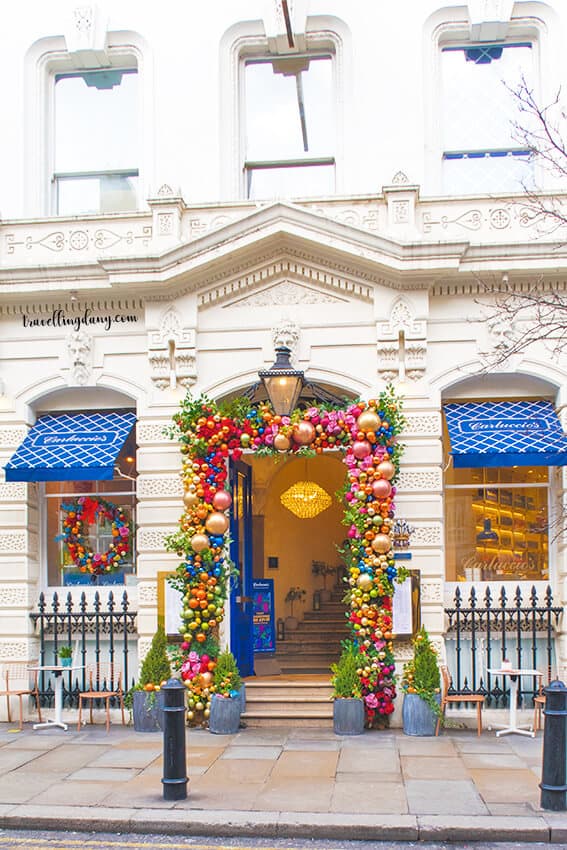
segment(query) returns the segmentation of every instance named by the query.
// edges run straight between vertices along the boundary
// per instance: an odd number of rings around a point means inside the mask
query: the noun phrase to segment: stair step
[[[249,720],[253,718],[279,718],[286,720],[297,718],[332,718],[333,714],[333,707],[331,703],[326,707],[314,707],[311,711],[307,705],[286,711],[276,707],[272,708],[250,708],[246,707],[246,711],[242,714],[243,720]]]

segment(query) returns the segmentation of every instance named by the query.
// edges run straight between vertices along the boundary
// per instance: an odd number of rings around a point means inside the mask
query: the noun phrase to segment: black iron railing
[[[509,691],[505,677],[495,676],[487,671],[500,668],[503,659],[508,659],[514,668],[536,669],[542,672],[545,685],[549,679],[555,666],[555,631],[564,608],[554,605],[551,587],[547,587],[543,599],[539,599],[535,585],[525,600],[519,585],[511,599],[503,585],[497,597],[488,585],[482,595],[472,586],[468,600],[464,600],[459,587],[455,590],[454,607],[444,609],[448,622],[446,633],[446,644],[448,663],[453,682],[450,694],[483,693],[487,698],[487,704],[498,707],[508,703]],[[539,687],[538,677],[519,680],[518,698],[533,698]]]
[[[129,655],[137,628],[137,612],[130,610],[126,590],[118,605],[111,590],[104,605],[97,590],[90,605],[84,592],[80,596],[79,605],[75,605],[72,594],[68,593],[64,603],[60,602],[59,593],[55,592],[49,604],[44,593],[39,594],[38,611],[30,614],[39,640],[39,666],[56,663],[58,647],[65,645],[74,648],[74,660],[81,669],[63,674],[63,702],[67,707],[77,706],[79,691],[87,689],[89,672],[93,670],[96,678],[93,683],[98,690],[113,690],[120,673],[125,690],[129,685]],[[52,705],[54,696],[53,674],[43,670],[39,677],[39,688],[42,705]]]

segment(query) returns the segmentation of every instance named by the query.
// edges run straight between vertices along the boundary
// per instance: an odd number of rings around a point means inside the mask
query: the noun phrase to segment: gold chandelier
[[[329,507],[332,502],[331,496],[321,487],[313,481],[298,481],[281,494],[280,500],[284,507],[300,518],[314,518]]]

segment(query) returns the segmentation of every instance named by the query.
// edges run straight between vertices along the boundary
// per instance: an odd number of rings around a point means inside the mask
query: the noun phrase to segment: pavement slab
[[[320,778],[315,782],[310,778],[303,779],[296,777],[290,778],[281,776],[267,781],[255,801],[254,806],[260,810],[278,811],[317,812],[329,812],[331,805],[331,801],[335,784],[331,778]]]
[[[272,774],[273,779],[307,777],[311,780],[316,779],[334,778],[338,760],[338,751],[327,752],[323,751],[303,750],[305,751],[287,751],[282,753],[273,767]]]
[[[538,779],[534,773],[528,769],[515,770],[499,769],[473,769],[470,772],[472,780],[485,801],[493,803],[500,802],[525,802],[538,805],[540,797],[540,792]]]
[[[468,771],[459,757],[444,757],[434,758],[430,756],[409,756],[405,755],[400,758],[402,772],[405,779],[437,779],[442,780],[448,777],[461,780],[468,778]]]
[[[352,811],[381,814],[408,814],[408,804],[403,781],[379,781],[369,782],[362,780],[355,780],[351,777],[350,781],[335,784],[331,805],[331,810],[337,812],[347,812]]]
[[[452,780],[426,779],[405,779],[405,785],[409,808],[409,812],[416,815],[436,814],[441,815],[480,815],[487,814],[487,809],[472,781],[468,780]]]

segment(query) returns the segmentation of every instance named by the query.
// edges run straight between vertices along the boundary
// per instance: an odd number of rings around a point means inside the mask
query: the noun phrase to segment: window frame
[[[333,167],[333,181],[334,187],[329,194],[333,194],[336,190],[336,153],[325,156],[310,156],[307,151],[305,156],[267,159],[247,159],[246,140],[246,67],[255,64],[266,64],[280,61],[304,59],[314,60],[321,59],[329,60],[331,64],[331,82],[332,92],[336,93],[336,58],[334,49],[313,49],[281,56],[267,53],[251,54],[244,54],[240,55],[239,74],[241,82],[240,89],[240,106],[239,111],[242,130],[241,135],[241,161],[242,179],[241,190],[245,200],[266,200],[266,198],[251,196],[250,189],[255,171],[287,169],[292,168]],[[337,98],[332,98],[335,105],[335,113],[333,117],[334,131],[334,136],[332,148],[336,151],[337,133]],[[309,192],[304,193],[309,196]]]
[[[135,176],[138,180],[136,191],[136,205],[134,209],[116,210],[109,214],[133,212],[137,212],[140,208],[139,163],[137,168],[117,169],[111,169],[100,171],[57,172],[55,168],[56,152],[56,133],[57,119],[55,103],[56,95],[56,87],[58,79],[65,78],[80,77],[84,73],[103,71],[111,69],[122,71],[128,74],[135,73],[138,78],[138,87],[140,78],[138,66],[131,60],[127,62],[116,62],[105,68],[82,68],[76,67],[71,70],[56,70],[51,73],[50,78],[51,93],[50,104],[52,113],[50,122],[51,130],[51,138],[48,146],[50,159],[49,192],[49,211],[52,216],[96,215],[105,213],[100,209],[94,211],[86,212],[80,211],[60,213],[59,208],[60,181],[71,179],[99,179],[106,176],[120,176],[124,177]],[[140,117],[140,96],[138,88],[136,108]],[[140,159],[140,152],[136,151],[136,159]]]
[[[444,195],[463,194],[470,194],[455,192],[450,186],[446,187],[445,164],[450,161],[467,160],[482,160],[512,158],[529,158],[531,154],[530,150],[524,146],[511,144],[505,147],[494,145],[481,148],[458,148],[446,149],[443,143],[446,123],[446,111],[444,102],[442,57],[444,53],[471,50],[475,48],[492,48],[499,47],[503,49],[517,47],[530,47],[532,59],[532,75],[535,82],[537,53],[535,40],[531,38],[520,41],[508,38],[500,42],[483,42],[458,40],[454,43],[439,44],[439,74],[441,95],[440,100],[440,118],[442,151],[441,156],[441,188]],[[501,189],[497,187],[480,193],[485,194],[494,192],[505,194],[513,194],[521,189]]]
[[[55,124],[54,119],[55,79],[56,75],[117,68],[136,70],[139,78],[138,105],[141,130],[138,157],[138,192],[136,213],[144,208],[148,181],[153,161],[153,134],[146,130],[152,111],[153,76],[151,63],[146,62],[147,47],[144,41],[136,32],[108,32],[104,56],[99,67],[84,67],[78,55],[67,52],[63,36],[41,38],[30,47],[25,57],[24,82],[25,160],[27,164],[23,177],[24,191],[24,215],[30,218],[55,217],[52,178],[55,172],[54,151]],[[114,213],[97,213],[97,215],[114,215]],[[86,219],[94,214],[81,215]]]

